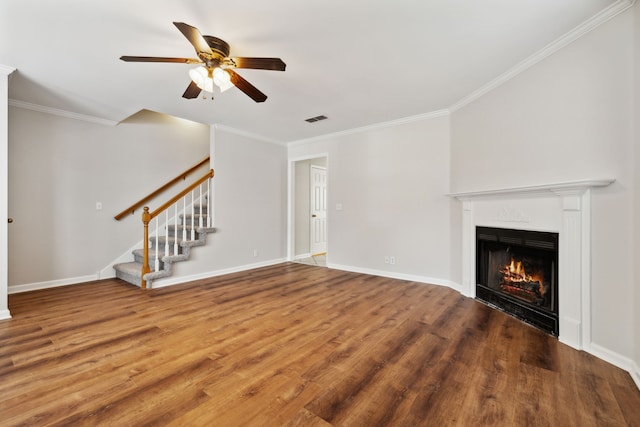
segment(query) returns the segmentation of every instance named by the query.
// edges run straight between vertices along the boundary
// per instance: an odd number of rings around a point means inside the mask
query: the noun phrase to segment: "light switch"
[[[341,211],[343,209],[343,205],[341,203],[337,203],[336,205],[336,209],[337,211]]]

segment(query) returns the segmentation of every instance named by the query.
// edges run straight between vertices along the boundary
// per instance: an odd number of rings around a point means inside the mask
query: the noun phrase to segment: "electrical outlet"
[[[254,257],[258,257],[259,253],[257,249],[254,249],[253,251],[253,255]]]
[[[395,256],[390,256],[389,259],[389,263],[393,265],[393,263],[394,265],[396,261]]]
[[[390,260],[389,256],[384,256],[384,262],[385,264],[389,264]]]
[[[100,211],[98,210],[102,210],[102,203],[100,202],[96,202],[96,206],[95,204],[96,210]]]

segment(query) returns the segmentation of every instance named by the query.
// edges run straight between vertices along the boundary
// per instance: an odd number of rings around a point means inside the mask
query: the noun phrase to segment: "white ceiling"
[[[143,108],[203,123],[221,125],[279,142],[290,142],[448,109],[599,13],[622,2],[613,0],[329,0],[314,2],[295,0],[238,0],[232,1],[188,0],[0,0],[0,64],[18,69],[10,80],[9,97],[17,104],[37,106],[119,122]],[[194,65],[161,63],[126,63],[118,59],[122,55],[196,57],[193,47],[171,22],[183,21],[198,28],[202,34],[219,37],[231,44],[231,56],[281,57],[287,65],[286,72],[238,69],[238,73],[269,96],[265,103],[258,104],[235,88],[215,96],[215,101],[180,97],[189,83],[188,71]],[[309,125],[303,119],[324,114],[330,119]]]

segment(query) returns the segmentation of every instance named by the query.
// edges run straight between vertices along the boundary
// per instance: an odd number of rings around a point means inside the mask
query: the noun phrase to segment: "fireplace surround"
[[[558,233],[558,337],[561,342],[580,350],[590,346],[591,340],[591,189],[599,187],[604,187],[613,183],[615,179],[588,179],[579,181],[562,182],[542,185],[502,188],[491,190],[464,192],[448,194],[462,202],[462,257],[461,261],[462,281],[459,291],[465,296],[476,298],[476,227],[490,227]]]
[[[476,298],[553,335],[558,336],[558,233],[543,232],[478,226],[476,230]]]

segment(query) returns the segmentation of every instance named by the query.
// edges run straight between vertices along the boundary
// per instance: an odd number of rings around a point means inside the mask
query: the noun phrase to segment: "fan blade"
[[[205,53],[212,56],[213,53],[208,44],[197,28],[191,26],[187,24],[180,22],[173,22],[174,24],[182,33],[189,41],[194,47],[198,54]]]
[[[232,58],[229,58],[230,62],[237,68],[252,69],[259,69],[268,70],[285,71],[286,65],[280,58],[264,58],[242,57],[236,57]]]
[[[201,90],[197,85],[195,82],[191,81],[191,82],[187,88],[182,96],[183,97],[187,99],[191,99],[196,98],[198,97],[201,91]]]
[[[190,58],[161,57],[134,56],[121,56],[120,59],[127,62],[151,62],[174,63],[183,63],[190,64],[201,63],[200,59]]]
[[[267,98],[267,96],[246,80],[229,68],[225,70],[231,75],[231,82],[239,89],[251,98],[256,102],[264,102]]]

